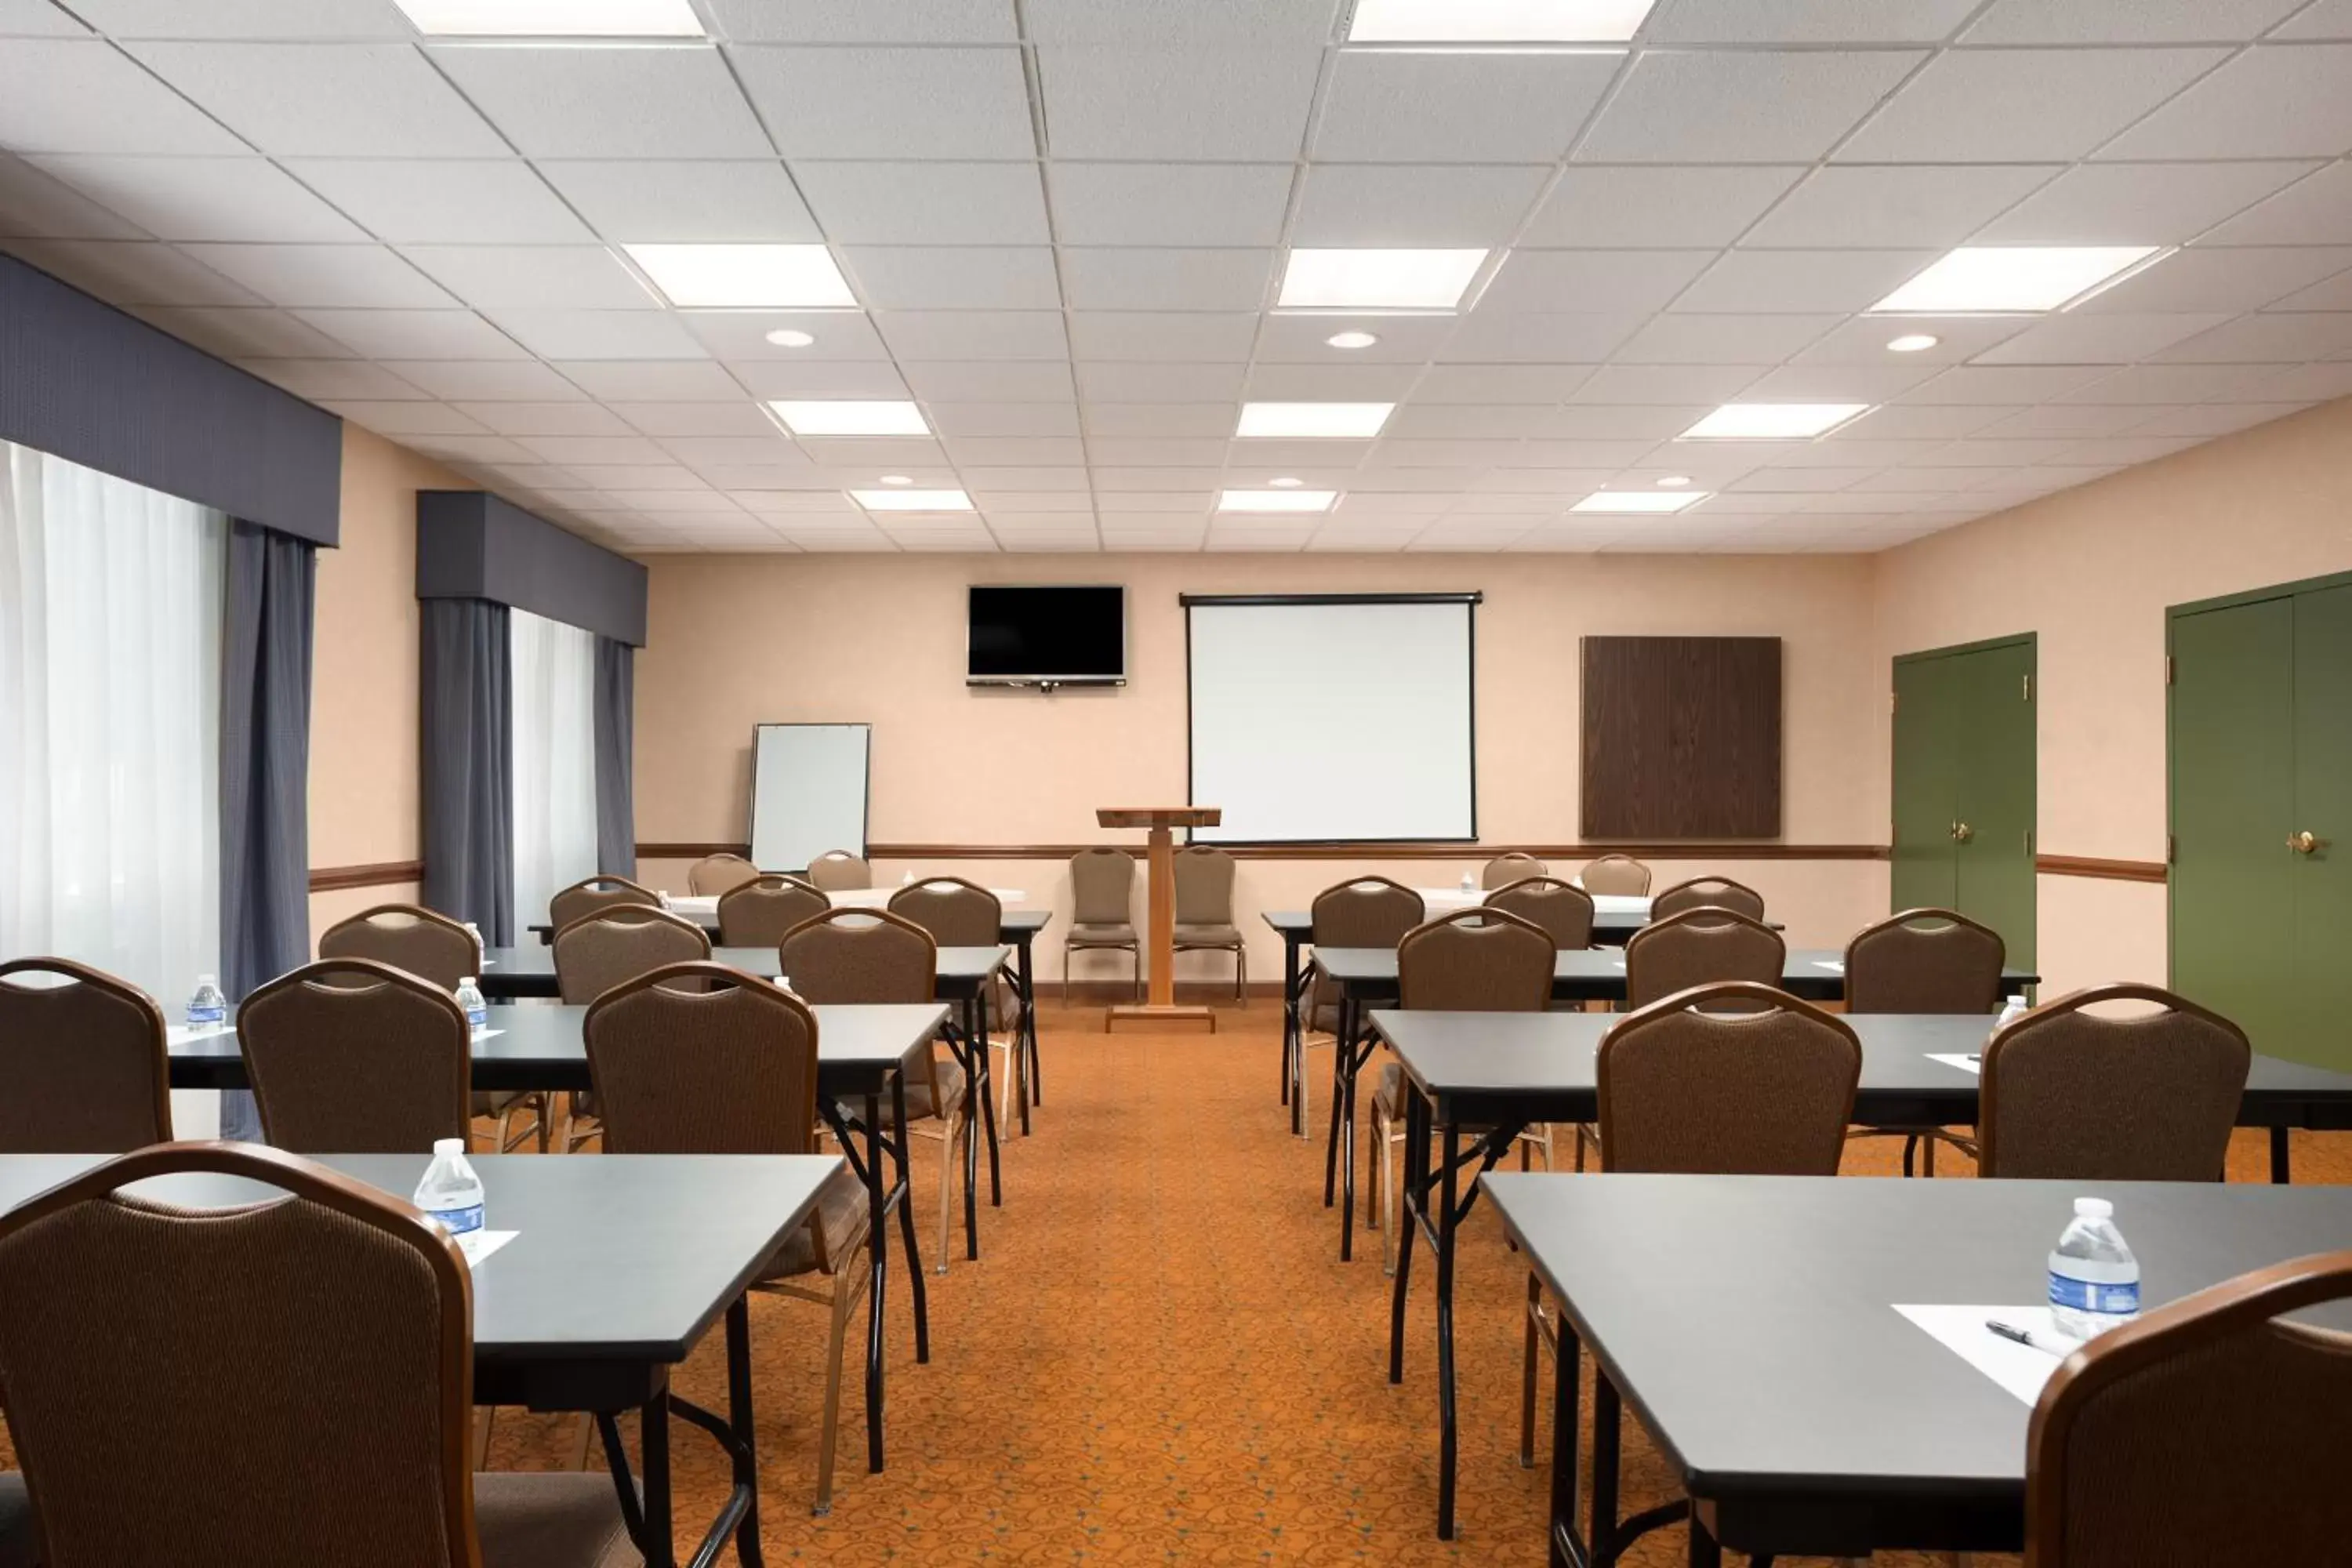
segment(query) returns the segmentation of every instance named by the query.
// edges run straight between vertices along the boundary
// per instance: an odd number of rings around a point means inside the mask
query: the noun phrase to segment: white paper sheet
[[[459,1247],[470,1268],[477,1268],[519,1235],[519,1231],[483,1229],[465,1233],[457,1237]]]
[[[167,1040],[169,1045],[177,1046],[232,1033],[234,1029],[233,1024],[224,1023],[198,1026],[167,1026]]]
[[[2055,1329],[2047,1306],[1985,1305],[1895,1305],[1893,1309],[2029,1406],[2036,1403],[2045,1384],[2061,1364],[2062,1357],[2036,1346],[2023,1345],[1996,1334],[1984,1325],[1991,1319],[2029,1331],[2044,1342],[2074,1343]]]
[[[495,1037],[507,1031],[500,1028],[486,1028],[472,1030],[471,1038],[477,1042]]]
[[[1973,1076],[1979,1076],[1981,1069],[1980,1059],[1977,1057],[1966,1054],[1948,1053],[1927,1053],[1927,1059],[1934,1060],[1967,1072]]]
[[[1833,972],[1843,973],[1844,970],[1844,965],[1842,960],[1814,960],[1816,967]]]

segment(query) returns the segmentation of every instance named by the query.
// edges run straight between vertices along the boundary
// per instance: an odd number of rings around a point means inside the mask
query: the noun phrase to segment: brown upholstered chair
[[[1548,876],[1549,868],[1542,860],[1522,852],[1507,852],[1490,860],[1483,868],[1480,884],[1482,890],[1496,890],[1529,878]]]
[[[999,945],[1003,921],[1002,902],[992,891],[961,878],[942,875],[904,886],[889,897],[887,910],[928,931],[939,947],[994,947]],[[1009,1118],[1017,1107],[1016,1095],[1026,1093],[1024,1066],[1018,1048],[1019,1004],[1016,991],[1002,969],[992,978],[986,995],[992,1048],[1006,1056],[998,1115]]]
[[[805,1154],[816,1152],[818,1024],[805,1002],[747,973],[709,962],[665,965],[604,993],[589,1008],[583,1027],[608,1153]],[[815,1302],[831,1312],[814,1511],[830,1512],[846,1327],[871,1276],[857,1256],[873,1243],[867,1192],[845,1163],[822,1188],[815,1211],[764,1266],[751,1289]],[[695,993],[678,988],[688,981],[703,987]]]
[[[712,948],[708,934],[699,924],[660,908],[623,905],[600,910],[559,928],[553,938],[553,958],[561,1000],[567,1005],[587,1005],[604,991],[664,964],[709,958]]]
[[[1587,891],[1595,895],[1630,896],[1638,897],[1648,895],[1652,882],[1651,868],[1627,855],[1611,853],[1589,861],[1576,879]]]
[[[822,890],[852,890],[872,888],[873,882],[870,865],[864,857],[844,850],[833,850],[819,856],[807,868],[806,881]]]
[[[556,931],[587,915],[607,908],[640,906],[660,908],[660,895],[628,879],[601,874],[584,879],[555,893],[550,900],[550,923]]]
[[[2027,1436],[2026,1561],[2036,1568],[2141,1568],[2154,1563],[2340,1563],[2352,1535],[2352,1492],[2340,1484],[2348,1408],[2352,1408],[2352,1335],[2288,1321],[2291,1314],[2352,1298],[2352,1250],[2285,1261],[2189,1295],[2101,1335],[2066,1360],[2042,1390]]]
[[[761,874],[719,894],[716,910],[722,945],[776,947],[792,929],[832,907],[824,893],[802,879],[780,874]]]
[[[1457,910],[1409,931],[1397,943],[1401,1006],[1406,1010],[1542,1012],[1549,1003],[1557,948],[1549,932],[1518,916],[1489,906]],[[1383,1232],[1383,1272],[1393,1274],[1397,1230],[1394,1146],[1403,1138],[1405,1095],[1401,1065],[1392,1059],[1383,1063],[1373,1097],[1370,1132],[1373,1162],[1378,1169],[1377,1210],[1370,1222]],[[1530,1128],[1518,1138],[1524,1169],[1530,1147],[1542,1147],[1549,1169],[1550,1145],[1548,1128]]]
[[[787,936],[780,948],[780,968],[793,991],[813,1004],[909,1004],[933,1001],[937,985],[937,942],[924,928],[887,910],[838,908],[808,921]],[[925,1041],[901,1064],[908,1133],[943,1144],[940,1184],[940,1238],[932,1270],[946,1273],[952,1236],[955,1183],[975,1180],[972,1104],[968,1102],[967,1075],[954,1058],[941,1060],[932,1042]],[[896,1132],[893,1106],[887,1100],[880,1108],[889,1130]]]
[[[1139,999],[1144,992],[1139,940],[1132,917],[1132,900],[1136,868],[1133,858],[1122,849],[1095,847],[1079,851],[1070,860],[1073,903],[1072,922],[1065,942],[1065,1005],[1070,1001],[1072,958],[1079,952],[1127,952],[1133,962],[1133,994]]]
[[[332,1563],[339,1568],[615,1568],[637,1563],[610,1478],[597,1474],[475,1474],[468,1460],[473,1387],[470,1277],[457,1247],[406,1205],[296,1156],[258,1146],[203,1143],[151,1148],[110,1161],[0,1218],[0,1363],[8,1366],[8,1418],[52,1567],[168,1563],[178,1568],[241,1568],[263,1561]],[[235,1208],[189,1212],[121,1191],[136,1182],[191,1170],[244,1177],[286,1195]]]
[[[1330,886],[1318,894],[1309,909],[1315,946],[1391,948],[1427,917],[1421,894],[1382,876],[1367,876]],[[1310,963],[1300,977],[1300,991],[1294,1000],[1299,1021],[1294,1077],[1301,1120],[1308,1115],[1308,1079],[1304,1062],[1311,1033],[1328,1033],[1336,1043],[1340,1014],[1339,987]],[[1349,1053],[1334,1048],[1334,1095],[1344,1092],[1341,1075]],[[1339,1131],[1336,1117],[1330,1130],[1335,1140]]]
[[[761,874],[757,867],[746,858],[723,851],[700,859],[688,868],[688,893],[698,896],[717,896],[753,879]]]
[[[1765,910],[1763,897],[1743,884],[1728,879],[1708,876],[1686,879],[1657,893],[1652,900],[1651,919],[1661,921],[1692,909],[1723,909],[1744,915],[1752,921],[1762,921]]]
[[[1590,893],[1572,883],[1546,876],[1529,876],[1487,893],[1484,907],[1513,914],[1548,931],[1559,950],[1570,951],[1591,948],[1595,909]]]
[[[1237,1003],[1246,1005],[1246,942],[1235,921],[1234,896],[1236,864],[1230,853],[1212,846],[1193,845],[1174,855],[1174,907],[1173,948],[1175,952],[1230,952],[1234,959],[1234,996]]]
[[[448,992],[404,970],[365,958],[322,960],[283,974],[250,994],[236,1011],[238,1040],[267,1142],[294,1152],[430,1152],[436,1140],[467,1137],[470,1114],[470,1030],[465,1012]]]
[[[1997,931],[1951,910],[1923,908],[1902,912],[1864,929],[1849,941],[1844,956],[1845,1009],[1848,1013],[1989,1015],[2000,1008],[2006,944]],[[1937,1127],[1868,1127],[1853,1129],[1850,1137],[1904,1136],[1904,1172],[1909,1176],[1924,1146],[1924,1173],[1934,1176],[1937,1144],[1946,1142],[1974,1156],[1974,1142]]]
[[[1706,907],[1654,921],[1633,934],[1625,947],[1629,1009],[1640,1009],[1696,985],[1739,979],[1777,988],[1783,977],[1786,947],[1780,934],[1757,921],[1733,911]]]
[[[29,957],[0,963],[0,1153],[118,1152],[172,1139],[166,1023],[158,1004],[142,990],[99,971],[66,959]],[[25,984],[35,976],[55,984]]]
[[[1993,1031],[1982,1055],[1979,1110],[1980,1175],[2093,1181],[2212,1181],[2220,1179],[2252,1055],[2246,1035],[2231,1021],[2157,986],[2124,983],[2088,988],[2042,1005]],[[2158,1011],[2123,1017],[2094,1016],[2087,1007],[2118,1002],[2154,1004]]]
[[[37,1533],[32,1518],[30,1501],[21,1472],[0,1472],[0,1568],[38,1568],[39,1557]]]

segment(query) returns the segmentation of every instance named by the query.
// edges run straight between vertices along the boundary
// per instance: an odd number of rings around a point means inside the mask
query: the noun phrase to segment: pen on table
[[[2001,1338],[2063,1358],[2080,1347],[2079,1342],[2063,1336],[2038,1336],[2028,1330],[1996,1320],[1987,1320],[1985,1326],[1989,1331]]]

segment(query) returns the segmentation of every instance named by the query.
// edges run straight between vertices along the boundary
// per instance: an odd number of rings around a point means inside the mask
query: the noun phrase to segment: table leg
[[[1690,1568],[1721,1568],[1722,1557],[1720,1546],[1695,1512],[1689,1522],[1689,1546],[1687,1561]]]
[[[1557,1346],[1550,1501],[1549,1568],[1588,1568],[1589,1555],[1577,1531],[1579,1466],[1578,1456],[1580,1389],[1580,1342],[1561,1313]]]
[[[1356,1195],[1356,1085],[1358,1068],[1353,1042],[1359,1015],[1352,1000],[1342,1003],[1343,1032],[1334,1055],[1342,1075],[1342,1082],[1334,1088],[1343,1100],[1340,1116],[1342,1229],[1340,1257],[1342,1261],[1351,1261]]]
[[[2284,1126],[2276,1126],[2269,1129],[2269,1148],[2271,1182],[2275,1184],[2287,1184],[2291,1182],[2289,1129]]]
[[[899,1134],[892,1151],[903,1243],[908,1268],[918,1364],[928,1364],[929,1358],[926,1276],[920,1261],[908,1159],[908,1139],[904,1074],[892,1074],[893,1106]],[[879,1454],[880,1432],[879,1363],[877,1359],[875,1380],[869,1384],[869,1406],[875,1452]],[[873,1213],[872,1223],[877,1252],[887,1251],[886,1226],[887,1200]],[[885,1273],[878,1257],[872,1267],[876,1322],[880,1321],[880,1297]],[[875,1126],[876,1100],[869,1096],[866,1101],[869,1127]],[[872,1166],[879,1169],[879,1140],[873,1142]],[[874,1339],[879,1344],[879,1330]]]
[[[666,1385],[640,1407],[641,1481],[644,1492],[643,1511],[645,1532],[639,1545],[647,1568],[675,1568],[675,1551],[672,1536],[672,1504],[670,1470],[668,1393]]]
[[[1401,1384],[1402,1377],[1406,1313],[1412,1248],[1417,1230],[1426,1215],[1426,1195],[1429,1124],[1427,1103],[1415,1089],[1407,1097],[1403,1184],[1400,1205],[1397,1267],[1392,1289],[1389,1380],[1391,1384]]]
[[[1454,1539],[1454,1510],[1458,1437],[1456,1421],[1452,1301],[1457,1215],[1457,1174],[1460,1159],[1460,1131],[1458,1124],[1450,1121],[1444,1126],[1440,1183],[1443,1209],[1438,1219],[1435,1258],[1437,1346],[1441,1431],[1438,1522],[1437,1534],[1442,1541]]]
[[[1349,1023],[1349,1005],[1343,992],[1339,1001],[1335,1036],[1333,1080],[1331,1085],[1324,1202],[1327,1208],[1333,1205],[1335,1199],[1343,1096],[1342,1084],[1347,1047],[1346,1035]]]
[[[887,1226],[889,1199],[886,1186],[883,1138],[877,1094],[864,1097],[867,1140],[866,1172],[869,1199],[869,1315],[866,1373],[866,1396],[870,1471],[879,1473],[884,1468],[885,1349],[885,1302],[887,1270]],[[920,1338],[922,1276],[911,1233],[908,1234],[908,1270],[917,1297],[916,1313]],[[901,1182],[905,1180],[903,1145],[907,1136],[902,1089],[894,1087],[900,1119],[898,1124],[900,1151],[898,1161]],[[910,1193],[901,1193],[901,1210],[911,1215]]]
[[[1292,1109],[1292,1131],[1304,1137],[1303,1104],[1293,1096],[1293,1079],[1297,1069],[1301,1035],[1297,1002],[1299,948],[1294,933],[1284,931],[1284,950],[1281,1102]]]
[[[764,1561],[760,1539],[756,1433],[752,1411],[751,1375],[747,1297],[739,1297],[727,1311],[726,1329],[729,1372],[729,1426],[732,1436],[731,1451],[733,1484],[750,1500],[735,1535],[738,1562],[745,1568],[762,1568]]]
[[[981,1106],[985,1098],[984,1062],[971,1059],[970,1047],[973,1037],[969,1024],[969,1006],[966,1003],[963,1035],[966,1094],[963,1115],[965,1121],[963,1162],[964,1167],[963,1196],[967,1234],[967,1257],[971,1261],[979,1258],[977,1188],[979,1176],[979,1143],[981,1130]]]
[[[1590,1535],[1592,1568],[1608,1568],[1616,1562],[1624,1542],[1620,1535],[1618,1512],[1622,1453],[1622,1415],[1620,1397],[1605,1370],[1596,1365],[1593,1418],[1592,1489]]]
[[[1014,1038],[1013,1050],[1022,1053],[1024,1093],[1021,1110],[1023,1137],[1031,1135],[1030,1110],[1033,1103],[1042,1106],[1042,1087],[1039,1075],[1033,973],[1034,933],[1023,931],[1016,942],[1017,967],[1015,974],[1015,988],[1021,1012],[1021,1026]]]
[[[971,1037],[975,1047],[975,1059],[991,1092],[982,1095],[978,1108],[984,1126],[989,1169],[992,1206],[1002,1206],[1000,1152],[994,1105],[992,1057],[987,1026],[987,1000],[984,988],[971,1005]]]

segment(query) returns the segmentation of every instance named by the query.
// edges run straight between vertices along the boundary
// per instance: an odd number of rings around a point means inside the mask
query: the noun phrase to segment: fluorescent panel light
[[[702,37],[708,36],[688,0],[394,0],[421,34],[442,37]]]
[[[927,436],[931,433],[918,405],[910,401],[866,400],[777,400],[768,405],[794,436]]]
[[[1349,36],[1350,42],[1621,42],[1632,39],[1654,5],[1654,0],[1358,0]]]
[[[868,511],[909,511],[932,512],[971,511],[974,509],[966,492],[961,489],[856,489],[849,492],[853,500]]]
[[[1221,492],[1217,510],[1222,513],[1320,512],[1328,510],[1338,497],[1335,490],[1286,489],[1226,489]]]
[[[1812,437],[1846,422],[1864,412],[1869,405],[1861,404],[1735,403],[1723,405],[1685,431],[1679,439],[1800,439]]]
[[[828,250],[824,245],[641,244],[623,247],[672,305],[681,308],[792,309],[855,308],[856,301]]]
[[[1394,403],[1348,403],[1256,402],[1244,404],[1236,433],[1239,437],[1368,438],[1377,436],[1394,407]]]
[[[1289,253],[1277,301],[1278,310],[1454,310],[1488,253],[1486,249],[1429,249],[1295,248]]]
[[[1570,511],[1580,513],[1676,513],[1706,498],[1710,492],[1694,491],[1668,492],[1650,491],[1600,491],[1588,496],[1570,508]]]
[[[2158,254],[2156,247],[1967,247],[1950,252],[1872,307],[1874,312],[1958,313],[2038,312],[2061,310],[2115,280]]]

